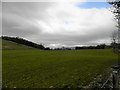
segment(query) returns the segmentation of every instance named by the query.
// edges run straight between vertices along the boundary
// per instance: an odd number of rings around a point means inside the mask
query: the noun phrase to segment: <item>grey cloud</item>
[[[36,26],[34,22],[34,18],[38,18],[35,16],[39,15],[38,16],[40,15],[34,12],[36,12],[36,9],[38,9],[38,4],[40,8],[39,9],[43,10],[44,8],[48,8],[46,7],[47,3],[46,4],[40,3],[42,4],[34,3],[19,3],[11,2],[13,3],[7,2],[9,3],[4,2],[2,5],[2,17],[3,15],[2,20],[2,33],[3,35],[16,36],[29,37],[27,36],[35,35],[39,34],[41,30]]]
[[[62,12],[57,11],[57,14],[54,12],[58,17],[57,16],[51,16],[55,14],[53,14],[47,15],[46,10],[52,7],[51,13],[54,8],[53,5],[54,7],[55,3],[45,2],[34,3],[32,2],[4,2],[2,6],[2,16],[3,14],[2,21],[2,25],[3,29],[2,34],[4,35],[13,36],[17,36],[25,38],[33,41],[38,43],[42,43],[48,46],[51,44],[58,44],[71,46],[74,45],[82,45],[97,44],[96,41],[103,40],[108,40],[110,36],[111,32],[111,30],[115,29],[112,24],[109,24],[104,27],[101,27],[89,28],[86,26],[90,26],[92,24],[91,22],[94,17],[93,15],[92,18],[83,23],[80,24],[86,27],[84,29],[79,31],[78,29],[76,32],[75,34],[73,29],[72,33],[68,31],[67,31],[65,32],[65,28],[63,27],[65,26],[57,28],[59,29],[58,32],[57,31],[53,31],[57,33],[50,33],[49,34],[49,30],[45,34],[44,31],[45,31],[41,24],[37,23],[37,21],[41,21],[45,22],[46,25],[51,25],[49,19],[53,21],[51,22],[57,22],[57,20],[62,19],[63,19],[63,21],[68,17],[71,12],[67,13],[65,10],[62,14]],[[86,29],[85,34],[82,35],[81,33],[85,31]],[[72,17],[70,14],[70,18]],[[79,11],[79,10],[80,9],[76,10]],[[86,23],[87,21],[88,21],[88,23]],[[62,23],[61,21],[60,25]],[[54,17],[55,17],[55,21],[54,18]],[[67,22],[70,23],[72,22]],[[105,22],[100,22],[103,23]],[[96,25],[97,26],[98,22]],[[113,26],[108,26],[111,25]],[[73,11],[72,13],[74,13]],[[101,25],[100,23],[99,25]],[[65,16],[67,17],[64,17]],[[74,22],[74,19],[73,20]],[[59,24],[59,21],[58,22]],[[50,27],[51,29],[51,26]],[[60,30],[61,29],[63,30]]]
[[[26,19],[33,18],[37,18],[37,19],[42,16],[44,16],[42,12],[45,12],[43,11],[49,7],[49,6],[53,4],[54,3],[46,2],[3,2],[2,7],[3,14],[4,13],[9,13],[16,14],[23,17],[28,18]]]
[[[62,45],[69,45],[67,46],[72,45],[94,45],[92,44],[96,45],[99,44],[94,41],[97,41],[102,40],[109,39],[108,35],[105,34],[107,33],[102,32],[104,33],[99,34],[101,33],[96,34],[92,34],[90,36],[89,34],[85,36],[79,35],[75,36],[77,35],[71,35],[73,36],[68,35],[64,35],[56,34],[57,35],[53,34],[39,34],[41,35],[37,36],[37,39],[38,37],[40,42],[39,43],[41,42],[46,45],[53,44],[57,43],[55,44],[60,43]],[[35,41],[37,41],[36,39]],[[106,43],[105,41],[104,43]]]
[[[4,35],[13,36],[19,36],[23,37],[30,36],[33,34],[37,34],[38,33],[37,29],[36,31],[34,27],[29,28],[19,27],[19,24],[15,23],[11,23],[3,22],[2,26],[3,28],[2,34]]]

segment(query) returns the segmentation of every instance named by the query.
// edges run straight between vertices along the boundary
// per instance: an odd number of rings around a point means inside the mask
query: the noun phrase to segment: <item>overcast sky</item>
[[[12,36],[18,36],[37,43],[41,43],[46,46],[53,47],[69,46],[84,45],[95,45],[105,43],[110,43],[111,41],[111,34],[116,28],[116,24],[113,18],[114,18],[113,15],[108,8],[111,6],[105,2],[88,2],[84,0],[84,2],[2,2],[2,33],[3,35]]]

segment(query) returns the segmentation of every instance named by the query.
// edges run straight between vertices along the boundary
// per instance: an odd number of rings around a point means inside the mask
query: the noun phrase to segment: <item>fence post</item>
[[[113,90],[118,90],[119,88],[119,78],[118,71],[119,67],[117,66],[113,66],[115,67],[111,67],[113,68],[112,75],[113,88]]]

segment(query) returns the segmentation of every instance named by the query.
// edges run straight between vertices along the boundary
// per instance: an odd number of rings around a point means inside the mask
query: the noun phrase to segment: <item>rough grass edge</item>
[[[93,80],[94,81],[92,81],[87,85],[82,87],[81,89],[86,90],[91,90],[89,89],[94,90],[92,89],[97,90],[102,90],[107,88],[107,89],[111,90],[113,88],[112,85],[112,68],[107,68],[102,74],[98,74]]]

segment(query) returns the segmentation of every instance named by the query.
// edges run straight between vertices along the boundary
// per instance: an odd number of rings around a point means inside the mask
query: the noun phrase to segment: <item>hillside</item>
[[[11,41],[0,39],[0,42],[2,42],[2,49],[5,50],[12,50],[16,49],[14,50],[19,49],[24,49],[22,50],[29,49],[34,49],[34,48],[24,45],[16,43]]]
[[[26,45],[27,46],[39,49],[45,49],[45,47],[43,45],[35,43],[31,41],[29,41],[25,39],[17,37],[14,37],[2,36],[2,40],[6,40],[14,42],[18,44]]]

